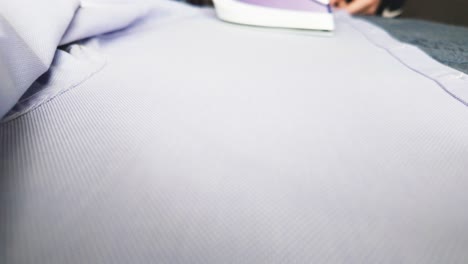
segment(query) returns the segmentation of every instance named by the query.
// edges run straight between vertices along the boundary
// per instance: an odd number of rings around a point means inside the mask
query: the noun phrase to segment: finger
[[[336,7],[337,7],[341,5],[346,1],[344,0],[330,0],[330,5]]]
[[[345,9],[347,5],[346,0],[335,0],[334,4],[332,4],[332,7],[340,9]]]
[[[354,14],[359,14],[363,12],[367,9],[372,6],[372,5],[375,0],[354,0],[346,6],[346,9],[349,13]]]
[[[349,4],[345,1],[340,1],[337,6],[338,8],[342,9],[346,9],[348,5]]]
[[[372,12],[373,8],[374,7],[370,6],[366,8],[361,10],[357,13],[353,13],[353,14],[358,15],[370,15],[374,14]]]
[[[363,14],[368,15],[375,15],[377,12],[380,5],[380,1],[376,1],[376,2],[372,4],[369,8],[364,11]]]

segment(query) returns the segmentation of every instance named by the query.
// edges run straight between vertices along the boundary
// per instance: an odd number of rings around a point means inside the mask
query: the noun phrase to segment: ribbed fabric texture
[[[65,1],[57,0],[49,0],[44,2],[25,0],[20,0],[16,1],[4,1],[0,2],[0,119],[16,104],[19,99],[38,77],[47,71],[53,58],[56,49],[61,38],[68,26],[78,5],[78,0]]]
[[[57,52],[57,47],[102,34],[125,28],[146,14],[150,9],[148,5],[140,5],[131,0],[131,3],[119,3],[115,0],[104,3],[98,0],[79,1],[75,0],[49,0],[45,1],[25,0],[18,0],[14,1],[0,1],[0,120],[14,106],[39,77],[48,70]]]
[[[211,10],[199,9],[168,1],[155,1],[157,8],[153,16],[129,29],[100,37],[82,45],[106,60],[103,68],[53,98],[0,125],[0,263],[12,264],[97,263],[430,263],[468,263],[468,196],[466,191],[468,164],[468,109],[432,79],[410,68],[402,60],[363,34],[370,30],[381,30],[346,16],[337,18],[337,31],[332,39],[301,31],[278,31],[239,26],[218,21]],[[425,66],[436,70],[445,68],[431,59]]]

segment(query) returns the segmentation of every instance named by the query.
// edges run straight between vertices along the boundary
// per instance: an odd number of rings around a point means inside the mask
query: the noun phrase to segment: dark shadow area
[[[406,0],[404,11],[402,17],[407,18],[413,18],[422,19],[446,23],[457,25],[461,25],[468,26],[468,1],[466,0]]]

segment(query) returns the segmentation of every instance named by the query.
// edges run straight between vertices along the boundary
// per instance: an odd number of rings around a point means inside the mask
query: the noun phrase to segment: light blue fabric
[[[82,39],[87,38],[127,27],[136,20],[145,16],[150,10],[150,6],[145,4],[138,4],[138,1],[127,0],[126,2],[113,0],[102,1],[96,0],[87,1],[83,1],[80,7],[77,11],[73,20],[69,28],[61,40],[60,45],[67,44]]]
[[[90,0],[86,1],[72,0],[49,0],[45,1],[27,0],[16,0],[8,1],[2,0],[0,4],[0,119],[14,106],[35,80],[48,70],[59,46],[82,39],[123,28],[127,26],[140,17],[144,16],[149,9],[131,2]]]
[[[47,71],[55,53],[56,49],[74,14],[79,5],[79,0],[73,0],[68,1],[58,0],[50,0],[44,1],[26,0],[10,1],[2,0],[0,3],[0,118],[4,116],[9,109],[16,103],[30,85],[41,75]]]
[[[468,107],[451,95],[444,88],[466,89],[466,76],[436,62],[423,53],[392,39],[379,28],[348,16],[337,16],[337,29],[333,37],[320,37],[311,32],[254,28],[219,22],[212,10],[195,8],[171,1],[149,0],[156,7],[149,17],[127,29],[72,45],[54,60],[47,79],[36,83],[35,92],[67,90],[0,124],[0,264],[155,263],[378,263],[382,264],[409,263],[413,264],[468,263],[468,172]],[[85,68],[96,68],[94,74],[79,76],[71,72]],[[72,56],[77,62],[70,65],[67,56]]]

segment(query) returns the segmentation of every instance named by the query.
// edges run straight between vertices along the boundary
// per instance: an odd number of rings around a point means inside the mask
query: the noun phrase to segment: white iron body
[[[287,10],[267,7],[245,3],[235,0],[213,0],[218,17],[222,20],[229,22],[241,24],[266,27],[287,28],[299,29],[318,30],[330,31],[334,30],[334,19],[332,13],[317,13],[305,11]],[[328,4],[329,0],[320,0],[319,2],[323,4]]]

